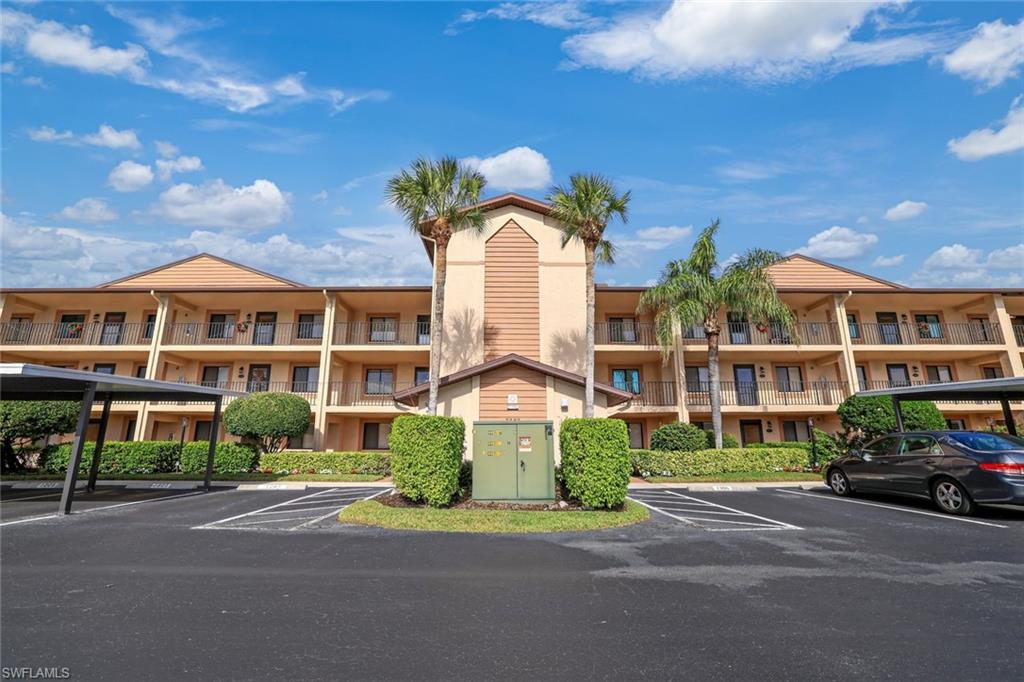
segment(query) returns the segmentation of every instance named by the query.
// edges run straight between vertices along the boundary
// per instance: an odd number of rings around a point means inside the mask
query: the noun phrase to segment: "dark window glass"
[[[95,363],[93,370],[95,373],[112,375],[115,374],[116,368],[116,364],[112,363]]]
[[[362,447],[366,450],[384,450],[388,449],[388,437],[390,432],[391,424],[389,423],[366,422],[363,426],[363,442]]]
[[[368,395],[383,395],[390,394],[394,392],[393,370],[389,369],[366,369],[365,393]]]
[[[195,422],[194,434],[193,441],[209,441],[210,438],[212,422],[204,420]]]
[[[321,339],[323,335],[323,324],[324,318],[323,314],[298,314],[298,327],[296,336],[300,339]]]
[[[417,385],[429,382],[429,368],[425,367],[416,367],[415,370],[414,383]]]
[[[895,447],[898,439],[895,437],[883,437],[868,444],[862,449],[867,453],[876,456],[883,456],[890,455]]]

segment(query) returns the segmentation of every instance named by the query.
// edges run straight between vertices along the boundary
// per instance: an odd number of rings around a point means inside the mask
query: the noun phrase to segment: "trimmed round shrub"
[[[262,452],[276,452],[282,450],[288,438],[298,438],[306,433],[310,424],[310,405],[304,398],[290,393],[260,392],[231,402],[224,411],[223,420],[226,431],[258,446]]]
[[[5,472],[21,470],[25,467],[25,451],[30,450],[33,442],[48,436],[74,431],[81,406],[80,402],[64,401],[0,401],[0,452],[2,456],[0,467]]]
[[[723,443],[723,449],[734,448],[739,448],[740,446],[738,439],[734,436],[727,432],[723,431],[722,435]],[[709,429],[704,432],[706,437],[706,443],[705,447],[711,449],[715,449],[715,439],[713,429]]]
[[[392,475],[395,487],[401,494],[413,501],[423,501],[433,507],[442,507],[449,504],[459,488],[465,432],[464,422],[461,418],[427,415],[401,415],[394,420],[389,437]]]
[[[363,474],[385,476],[390,474],[390,457],[388,452],[342,452],[284,451],[285,452],[263,454],[259,459],[259,469],[270,473],[283,474],[293,473],[314,474]]]
[[[644,450],[633,450],[632,463],[635,474],[643,477],[710,476],[733,473],[753,472],[801,471],[808,467],[808,452],[801,448],[769,447],[753,448],[735,448],[711,449],[692,452],[679,452]]]
[[[678,451],[694,451],[704,449],[706,445],[706,437],[703,431],[696,426],[688,423],[678,422],[665,425],[653,431],[650,438],[651,448],[655,450]]]
[[[588,507],[597,508],[613,508],[623,504],[627,493],[631,464],[627,423],[618,419],[594,418],[576,419],[566,419],[560,425],[561,478],[569,495]]]
[[[247,473],[254,470],[259,460],[259,452],[253,445],[230,442],[217,442],[214,457],[214,472],[223,474],[230,473]],[[191,442],[185,444],[180,456],[180,468],[183,473],[205,473],[209,448],[209,442]]]
[[[138,474],[169,473],[176,470],[179,452],[179,442],[173,441],[106,441],[100,456],[99,473],[106,474]],[[71,457],[71,442],[45,448],[40,455],[39,468],[46,473],[65,474]],[[87,474],[90,468],[95,442],[85,442],[79,468],[79,474]]]
[[[863,397],[854,395],[847,398],[838,407],[837,412],[844,430],[844,436],[848,443],[856,447],[876,438],[896,431],[895,411],[890,398],[886,396]],[[945,418],[935,405],[929,401],[901,402],[901,409],[905,429],[909,431],[930,430],[946,430]]]

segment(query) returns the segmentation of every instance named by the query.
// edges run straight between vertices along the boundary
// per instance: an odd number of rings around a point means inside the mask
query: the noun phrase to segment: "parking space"
[[[332,526],[336,525],[334,519],[340,511],[354,502],[378,496],[387,492],[390,488],[372,487],[339,487],[324,489],[229,516],[193,526],[194,529],[263,530],[292,531],[310,530],[325,522]]]
[[[74,514],[82,514],[181,497],[188,497],[204,494],[193,487],[179,488],[159,483],[154,486],[100,485],[92,492],[87,492],[82,484],[75,493]],[[60,482],[49,485],[44,483],[29,487],[5,487],[0,490],[0,526],[8,526],[52,518],[56,518],[61,496]]]
[[[629,497],[656,513],[687,525],[713,532],[780,530],[802,530],[799,526],[697,497],[669,488],[647,488],[630,490]]]

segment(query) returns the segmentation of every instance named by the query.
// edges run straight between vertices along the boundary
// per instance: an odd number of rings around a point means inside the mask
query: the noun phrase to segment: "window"
[[[956,431],[966,430],[966,424],[964,419],[956,418],[954,419],[946,419],[946,424],[947,430],[951,430]]]
[[[857,365],[856,368],[857,380],[860,390],[866,390],[868,386],[866,367],[862,365]]]
[[[101,329],[100,344],[107,345],[116,345],[121,343],[126,317],[125,312],[109,312],[104,315],[103,325]]]
[[[228,385],[230,378],[230,367],[226,366],[205,366],[202,371],[201,385],[209,387],[217,387],[224,388]]]
[[[783,432],[783,440],[787,442],[810,442],[810,435],[808,425],[805,420],[788,420],[782,422]]]
[[[635,394],[640,394],[640,373],[639,369],[633,368],[612,369],[612,385],[619,390],[628,391]]]
[[[137,423],[135,419],[130,419],[127,423],[126,432],[124,440],[127,441],[133,441],[135,436],[136,425]]]
[[[252,392],[268,391],[270,387],[271,365],[267,364],[254,364],[249,367],[248,379],[246,390]]]
[[[709,390],[710,380],[709,371],[706,366],[685,366],[686,387],[688,392],[705,392]]]
[[[362,449],[367,450],[384,450],[388,449],[388,437],[390,433],[391,423],[371,422],[365,422],[363,425],[363,436]]]
[[[644,449],[644,439],[643,424],[638,422],[627,422],[627,427],[629,436],[630,446],[631,449]]]
[[[6,343],[26,343],[30,340],[32,325],[32,315],[12,315],[5,337]]]
[[[210,339],[228,339],[233,337],[235,331],[237,319],[236,314],[210,314],[207,327],[207,337]]]
[[[369,336],[368,341],[371,343],[394,343],[397,339],[397,320],[393,317],[369,317]]]
[[[252,343],[256,345],[273,345],[275,340],[277,317],[277,312],[256,312],[253,331]]]
[[[425,367],[416,367],[414,373],[414,384],[418,385],[426,383],[429,381],[429,368]]]
[[[304,313],[298,315],[298,325],[296,337],[299,339],[312,340],[318,340],[323,338],[323,331],[324,315],[319,313]]]
[[[900,448],[899,454],[904,456],[923,455],[942,455],[943,451],[934,438],[927,436],[909,436],[903,438]]]
[[[903,364],[886,364],[887,376],[891,387],[906,386],[910,386],[910,379],[907,365]]]
[[[430,315],[417,315],[416,320],[416,343],[419,345],[429,345],[431,340],[430,338],[431,332],[431,319]]]
[[[287,447],[290,449],[312,449],[315,441],[315,430],[313,424],[311,423],[307,431],[301,436],[297,438],[289,437],[287,443]]]
[[[916,314],[914,317],[920,339],[937,339],[942,338],[942,330],[938,314]]]
[[[319,366],[298,366],[293,368],[292,373],[292,380],[291,391],[297,393],[309,393],[317,391],[319,376]]]
[[[983,378],[990,379],[1003,378],[1004,375],[1001,367],[995,366],[982,367]]]
[[[62,314],[56,332],[58,338],[65,339],[77,339],[81,338],[84,330],[85,318],[85,314]]]
[[[860,331],[857,319],[856,314],[852,313],[847,313],[846,317],[851,339],[856,340],[860,338]]]
[[[803,391],[801,366],[776,366],[776,373],[777,387],[780,392],[799,392]]]
[[[696,421],[692,421],[691,424],[704,431],[713,430],[713,426],[712,422]]]
[[[968,319],[973,335],[973,341],[985,343],[992,342],[993,340],[990,321],[987,317],[981,316],[973,316]]]
[[[134,376],[138,378],[145,378],[146,374],[147,366],[145,365],[140,365],[135,368],[135,372]]]
[[[952,382],[953,380],[952,374],[950,366],[944,365],[932,365],[926,366],[926,370],[929,383],[945,383]]]
[[[637,343],[637,331],[635,318],[629,317],[608,317],[609,343]]]
[[[1018,450],[1024,448],[1024,439],[1005,434],[987,433],[967,432],[950,434],[949,438],[956,443],[973,450],[982,451],[995,451]]]
[[[142,338],[147,339],[152,339],[154,333],[156,320],[156,313],[146,313],[144,316],[144,321],[142,331]]]
[[[366,369],[364,391],[366,395],[386,395],[394,392],[394,378],[392,369]]]
[[[884,437],[871,442],[862,449],[867,454],[875,456],[886,456],[892,454],[898,439],[895,437]]]
[[[195,421],[193,441],[209,441],[211,433],[212,423],[210,420]]]
[[[95,363],[93,369],[95,373],[112,375],[116,373],[116,363]]]
[[[731,312],[727,314],[727,323],[729,334],[729,343],[734,344],[750,344],[750,335],[749,324],[743,315]]]

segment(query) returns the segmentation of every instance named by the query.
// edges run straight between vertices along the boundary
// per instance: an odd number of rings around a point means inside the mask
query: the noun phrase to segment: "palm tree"
[[[429,382],[428,413],[436,415],[444,312],[444,301],[448,244],[455,233],[466,230],[482,233],[485,223],[484,213],[475,206],[486,183],[482,174],[462,165],[454,157],[445,157],[435,161],[423,158],[415,160],[409,170],[404,170],[389,179],[386,189],[387,200],[403,213],[414,233],[422,236],[424,226],[429,227],[429,237],[434,244],[434,296],[430,335]]]
[[[721,325],[718,315],[722,308],[746,318],[779,325],[795,338],[795,322],[791,311],[780,299],[767,269],[784,258],[779,254],[770,250],[753,249],[738,257],[723,268],[719,266],[715,238],[719,225],[717,218],[698,237],[688,258],[669,262],[658,284],[644,292],[640,300],[640,310],[655,312],[655,331],[665,359],[673,345],[675,325],[684,330],[702,324],[708,345],[709,392],[716,449],[722,449],[719,343]]]
[[[594,269],[595,261],[613,263],[614,247],[603,235],[609,222],[617,215],[624,223],[628,221],[627,208],[630,198],[629,190],[619,196],[610,180],[598,175],[577,174],[570,177],[570,187],[554,186],[549,193],[546,200],[551,204],[551,215],[558,221],[562,234],[563,249],[570,241],[579,240],[584,245],[586,268],[586,357],[584,417],[594,417],[594,374],[595,332]]]

